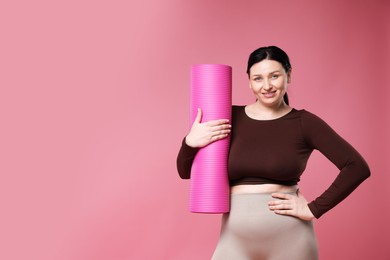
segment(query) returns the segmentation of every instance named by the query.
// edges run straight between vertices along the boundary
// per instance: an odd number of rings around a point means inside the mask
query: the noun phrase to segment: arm
[[[229,125],[229,121],[225,119],[215,120],[207,122],[201,123],[202,111],[198,108],[198,113],[196,118],[191,128],[190,133],[186,136],[182,142],[182,145],[179,151],[176,162],[179,175],[182,179],[189,179],[191,171],[192,164],[196,154],[199,149],[211,143],[216,141],[227,137],[230,132],[231,125]]]
[[[178,154],[176,162],[177,170],[181,179],[190,179],[191,168],[196,154],[199,149],[199,148],[190,147],[186,142],[186,138],[184,138],[182,142],[182,144]]]
[[[320,118],[310,113],[307,112],[302,115],[302,127],[304,136],[307,143],[313,148],[318,150],[333,163],[335,164],[340,171],[337,177],[325,192],[308,204],[308,206],[315,217],[318,218],[342,201],[366,179],[370,176],[370,170],[367,164],[361,155],[347,142],[341,137],[328,125]]]

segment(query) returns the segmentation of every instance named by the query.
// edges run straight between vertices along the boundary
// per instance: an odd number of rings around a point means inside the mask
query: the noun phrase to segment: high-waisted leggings
[[[276,214],[268,208],[268,202],[276,199],[271,197],[270,193],[251,193],[247,194],[231,194],[231,207],[230,212],[223,215],[220,238],[213,256],[211,260],[318,260],[318,249],[312,221],[304,221],[294,217]]]

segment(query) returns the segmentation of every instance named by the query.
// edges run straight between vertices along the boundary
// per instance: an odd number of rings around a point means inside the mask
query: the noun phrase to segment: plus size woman
[[[231,202],[230,212],[223,214],[220,236],[212,260],[287,260],[318,260],[318,248],[312,222],[313,218],[319,218],[343,200],[370,175],[369,167],[360,154],[319,117],[305,110],[298,110],[290,106],[287,95],[287,86],[291,79],[291,65],[287,54],[275,45],[256,49],[249,57],[247,70],[249,86],[255,97],[255,102],[244,106],[232,106],[232,122],[224,119],[202,122],[202,112],[201,107],[190,131],[183,140],[177,159],[177,168],[181,178],[189,180],[193,161],[198,149],[230,135],[231,139],[228,163],[228,175],[230,184]],[[340,171],[333,183],[314,200],[309,203],[297,187],[311,153],[314,149],[318,150],[332,162]]]

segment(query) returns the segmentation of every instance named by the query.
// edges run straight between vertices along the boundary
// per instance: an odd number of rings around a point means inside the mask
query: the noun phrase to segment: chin
[[[274,99],[271,100],[267,99],[265,100],[263,99],[258,100],[260,101],[260,103],[268,107],[270,107],[278,105],[281,103],[280,100]]]

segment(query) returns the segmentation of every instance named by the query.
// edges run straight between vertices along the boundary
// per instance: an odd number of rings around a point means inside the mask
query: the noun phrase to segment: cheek
[[[258,92],[259,91],[261,87],[260,88],[259,84],[252,84],[251,86],[251,90],[254,92]]]
[[[284,80],[279,81],[276,85],[279,89],[286,89],[287,87],[287,80],[283,79]]]

